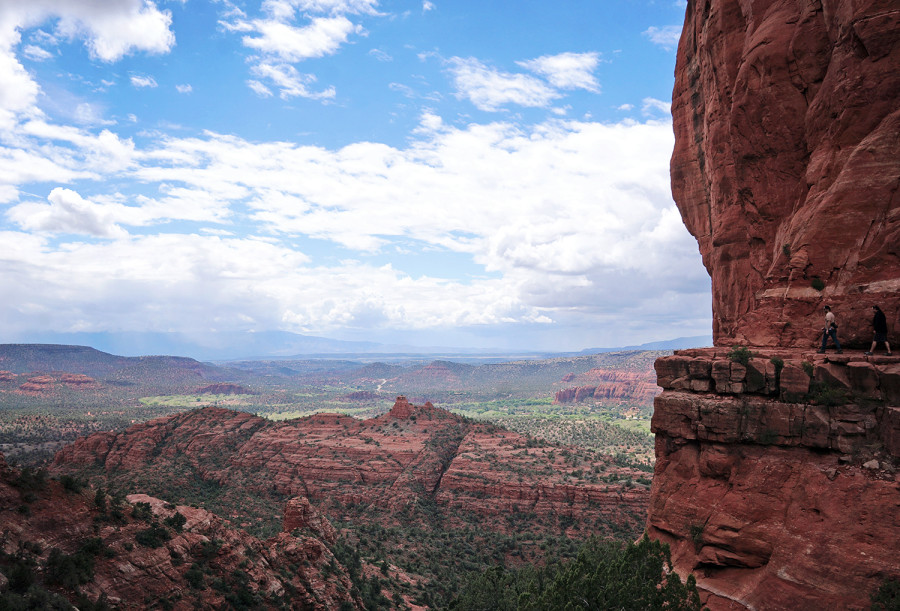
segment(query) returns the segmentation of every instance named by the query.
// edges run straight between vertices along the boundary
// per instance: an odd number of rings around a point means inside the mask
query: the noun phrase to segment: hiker
[[[890,345],[887,340],[887,322],[886,317],[878,305],[873,305],[874,314],[872,323],[874,330],[874,339],[869,351],[864,354],[868,355],[872,355],[878,343],[884,343],[886,350],[885,356],[892,356]]]
[[[825,327],[823,328],[822,339],[822,344],[818,353],[825,353],[827,341],[829,336],[831,337],[839,354],[843,352],[840,343],[837,338],[837,327],[835,319],[835,315],[831,312],[830,306],[824,306],[825,316]]]

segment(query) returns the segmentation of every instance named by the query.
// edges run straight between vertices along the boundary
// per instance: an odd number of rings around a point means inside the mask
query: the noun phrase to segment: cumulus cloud
[[[599,54],[595,52],[583,53],[574,53],[568,52],[550,56],[543,56],[530,60],[517,62],[517,64],[531,71],[544,77],[555,87],[563,89],[583,89],[594,92],[599,92],[600,87],[593,73],[599,62]]]
[[[33,27],[53,18],[57,18],[54,36],[67,39],[84,38],[89,51],[94,58],[109,62],[115,61],[132,52],[167,53],[175,43],[174,35],[170,28],[172,21],[171,12],[160,10],[154,2],[142,0],[113,0],[98,3],[91,0],[33,0],[29,2],[5,2],[0,7],[0,23],[7,28]]]
[[[176,92],[183,94],[189,94],[194,90],[190,84],[180,84],[175,86]]]
[[[85,234],[100,237],[113,238],[126,236],[126,232],[112,221],[111,214],[102,206],[86,200],[73,190],[55,187],[47,198],[49,203],[28,202],[12,207],[7,214],[8,218],[24,229],[57,233]]]
[[[494,111],[507,104],[515,104],[528,107],[547,107],[556,99],[560,98],[561,94],[541,80],[528,75],[503,72],[487,66],[475,58],[452,57],[448,62],[449,70],[453,78],[458,97],[469,99],[479,110]]]
[[[326,87],[323,91],[311,92],[307,86],[317,79],[313,74],[300,74],[292,64],[337,53],[341,46],[348,43],[352,35],[364,35],[365,31],[361,24],[350,19],[362,15],[377,15],[378,0],[266,0],[262,5],[264,16],[251,20],[241,11],[230,11],[231,20],[226,19],[220,22],[224,30],[244,34],[242,41],[244,46],[258,54],[250,58],[251,70],[256,78],[248,81],[248,85],[260,96],[267,97],[272,93],[270,87],[275,85],[281,98],[302,97],[317,99],[328,99],[334,96],[334,87]],[[391,57],[374,49],[372,54],[381,61],[388,61]]]
[[[171,30],[171,13],[158,9],[154,2],[142,0],[113,0],[98,3],[92,0],[32,0],[28,2],[0,2],[0,83],[0,129],[9,128],[20,114],[35,116],[39,114],[35,105],[40,89],[16,57],[15,50],[20,41],[20,33],[23,29],[38,26],[51,19],[57,19],[54,33],[37,36],[49,44],[60,38],[83,38],[92,57],[104,61],[115,61],[132,52],[165,53],[174,45],[174,35]],[[29,45],[23,52],[32,59],[46,59],[49,54],[39,46]]]
[[[333,54],[347,40],[351,33],[359,33],[362,29],[343,16],[314,18],[309,25],[297,27],[275,20],[259,20],[253,23],[255,32],[259,36],[244,36],[243,41],[245,46],[275,57],[287,62],[296,62],[307,59]]]
[[[672,50],[677,48],[683,26],[677,25],[667,25],[669,26],[658,27],[652,26],[643,32],[643,35],[648,37],[653,43],[667,50]]]

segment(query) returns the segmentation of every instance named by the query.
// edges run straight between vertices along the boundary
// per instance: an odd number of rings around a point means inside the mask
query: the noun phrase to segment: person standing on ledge
[[[822,341],[822,345],[818,353],[825,353],[827,341],[829,336],[831,337],[839,354],[843,352],[840,344],[837,338],[837,327],[835,319],[835,315],[831,312],[830,306],[824,306],[825,316],[825,327],[823,328]]]
[[[874,316],[872,322],[874,329],[874,339],[869,351],[864,354],[868,355],[872,355],[878,343],[884,343],[886,350],[885,356],[892,356],[890,345],[887,339],[887,322],[886,317],[878,305],[873,305]]]

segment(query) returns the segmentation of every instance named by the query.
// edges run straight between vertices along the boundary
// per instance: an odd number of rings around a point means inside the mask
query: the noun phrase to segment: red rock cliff
[[[900,579],[900,560],[895,549],[900,538],[898,469],[900,454],[900,358],[848,356],[826,357],[811,352],[763,351],[745,365],[730,360],[723,349],[686,350],[657,360],[658,380],[664,391],[656,400],[652,425],[656,438],[657,463],[652,488],[648,522],[648,534],[671,544],[676,571],[695,574],[704,602],[714,611],[753,609],[869,609],[869,596],[888,578]]]
[[[671,165],[673,196],[712,276],[715,345],[812,346],[817,340],[823,303],[830,303],[841,321],[840,335],[847,344],[867,345],[871,340],[871,305],[879,304],[888,316],[896,342],[900,326],[900,26],[900,2],[892,0],[689,0],[678,52],[672,110],[676,143]]]

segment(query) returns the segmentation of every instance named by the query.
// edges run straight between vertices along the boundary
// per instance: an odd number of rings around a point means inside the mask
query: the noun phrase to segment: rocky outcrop
[[[896,554],[900,495],[900,358],[835,355],[760,349],[743,363],[730,359],[724,349],[678,351],[674,356],[659,359],[656,366],[663,393],[656,399],[652,426],[656,436],[657,461],[648,520],[649,535],[671,544],[676,571],[694,573],[709,609],[866,609],[870,594],[887,578],[900,578],[900,562]]]
[[[850,345],[868,345],[872,338],[871,306],[878,303],[888,316],[896,344],[900,330],[900,5],[894,0],[868,0],[863,2],[770,0],[689,0],[678,52],[672,110],[676,142],[671,164],[672,193],[688,228],[697,239],[706,266],[712,276],[714,341],[718,347],[738,343],[760,346],[812,347],[820,336],[822,304],[831,304],[839,319],[841,340]]]
[[[27,477],[15,470],[0,468],[0,575],[17,577],[6,582],[10,592],[22,595],[31,580],[76,602],[78,594],[93,602],[103,597],[108,605],[118,609],[144,609],[153,606],[178,610],[240,608],[327,610],[342,608],[364,609],[344,568],[337,562],[325,542],[307,533],[280,533],[264,542],[228,525],[224,520],[206,510],[184,505],[173,505],[143,494],[131,495],[121,502],[90,489],[79,491],[74,486]]]
[[[577,403],[585,401],[593,401],[606,403],[627,401],[636,404],[650,404],[659,390],[652,371],[644,372],[638,372],[594,369],[577,377],[573,375],[567,381],[590,381],[594,383],[561,389],[555,393],[554,404]]]
[[[337,541],[337,532],[328,520],[312,507],[308,499],[304,497],[297,497],[288,501],[285,507],[283,519],[283,530],[288,533],[297,529],[310,531],[315,536],[331,546]]]
[[[355,518],[394,523],[411,508],[425,503],[446,514],[451,522],[457,514],[504,531],[519,528],[509,521],[511,512],[535,531],[567,529],[573,534],[590,530],[599,533],[640,532],[650,490],[634,481],[646,475],[637,469],[616,465],[611,457],[537,442],[509,430],[464,419],[427,403],[417,407],[401,396],[387,414],[366,421],[338,414],[323,414],[277,423],[245,413],[216,408],[206,408],[138,424],[121,433],[99,433],[78,441],[58,452],[52,469],[64,472],[100,465],[110,477],[138,472],[157,472],[170,478],[177,465],[190,464],[194,477],[225,486],[245,487],[258,495],[303,497],[333,519],[345,519],[360,508],[368,508]]]

